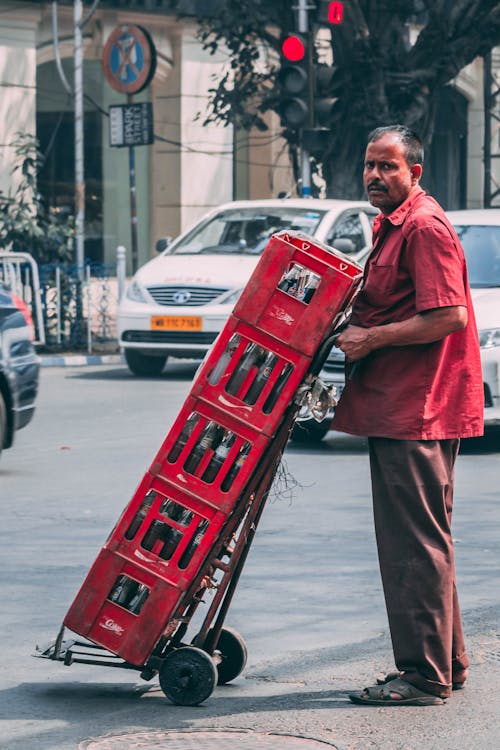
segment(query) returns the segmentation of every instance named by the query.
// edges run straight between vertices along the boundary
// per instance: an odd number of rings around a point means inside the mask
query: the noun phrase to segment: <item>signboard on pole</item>
[[[152,144],[154,140],[153,125],[153,109],[151,103],[132,103],[121,105],[110,105],[109,110],[110,138],[110,146],[115,147],[146,145]]]
[[[122,25],[115,28],[109,37],[104,47],[103,54],[103,65],[105,77],[110,85],[118,92],[130,95],[138,93],[146,87],[153,78],[156,68],[156,52],[154,44],[147,30],[142,27],[134,25]]]
[[[128,24],[117,26],[110,35],[103,49],[103,66],[106,79],[115,90],[127,96],[127,105],[112,105],[109,110],[110,120],[110,146],[128,146],[129,158],[130,206],[131,228],[132,269],[134,274],[138,267],[138,249],[136,191],[135,146],[150,144],[154,141],[152,104],[148,103],[134,104],[132,100],[133,95],[143,90],[153,78],[156,68],[156,50],[150,35],[146,29],[135,25]]]

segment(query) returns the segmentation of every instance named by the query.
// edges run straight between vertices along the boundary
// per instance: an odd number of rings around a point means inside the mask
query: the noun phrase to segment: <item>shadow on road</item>
[[[133,375],[125,365],[117,365],[107,368],[101,364],[94,367],[74,368],[68,373],[68,377],[73,379],[94,380],[106,380],[136,382],[138,384],[173,380],[188,381],[192,381],[200,362],[189,360],[169,363],[161,374],[157,376],[141,376]]]
[[[200,706],[175,706],[166,698],[157,683],[145,687],[114,682],[96,683],[60,682],[49,686],[36,683],[26,683],[2,692],[2,701],[9,705],[9,719],[24,721],[26,716],[22,709],[16,710],[15,706],[22,706],[28,693],[36,704],[38,719],[42,717],[45,722],[64,720],[65,724],[73,728],[69,731],[80,740],[91,735],[94,740],[113,734],[122,734],[124,739],[145,730],[189,729],[196,725],[200,719],[212,720],[218,717],[248,714],[278,712],[296,716],[301,712],[321,709],[326,710],[354,708],[349,702],[346,691],[334,690],[281,691],[278,684],[274,693],[255,696],[255,687],[249,687],[247,695],[241,695],[241,687],[228,685],[218,687],[210,698]],[[61,727],[56,727],[37,732],[37,750],[52,750],[61,742]],[[27,737],[10,740],[9,750],[26,750]],[[93,718],[89,722],[90,711]]]

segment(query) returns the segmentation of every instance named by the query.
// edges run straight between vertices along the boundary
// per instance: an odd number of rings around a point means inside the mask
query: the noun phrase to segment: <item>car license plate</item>
[[[173,331],[177,330],[186,331],[200,331],[202,328],[202,318],[199,316],[173,316],[155,315],[151,317],[151,330],[164,330]]]

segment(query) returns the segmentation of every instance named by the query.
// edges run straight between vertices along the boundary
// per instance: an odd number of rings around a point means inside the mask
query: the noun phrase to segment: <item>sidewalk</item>
[[[430,707],[365,707],[352,704],[347,695],[374,683],[376,675],[392,667],[391,648],[387,634],[362,642],[336,648],[311,649],[257,664],[229,685],[216,688],[212,696],[199,707],[175,707],[167,704],[158,684],[136,685],[144,710],[140,720],[123,717],[119,730],[99,734],[89,741],[80,743],[78,750],[186,750],[193,748],[208,750],[328,750],[493,750],[500,747],[500,721],[496,687],[500,685],[500,662],[494,658],[498,651],[498,610],[493,609],[465,618],[472,666],[466,689],[454,693],[445,705]]]
[[[109,364],[124,364],[125,361],[122,355],[118,353],[114,354],[86,354],[69,353],[65,354],[40,354],[40,367],[61,367],[70,366],[77,367],[77,366]]]
[[[201,707],[164,711],[157,741],[146,745],[147,750],[197,746],[175,743],[176,737],[169,734],[181,730],[193,733],[208,730],[221,732],[218,748],[226,732],[245,730],[253,734],[253,748],[282,748],[282,743],[272,741],[272,735],[286,735],[290,739],[286,750],[311,750],[332,747],[339,750],[490,750],[500,747],[500,708],[496,697],[500,679],[498,611],[495,607],[477,614],[467,614],[464,619],[472,665],[466,689],[454,693],[444,706],[428,707],[365,707],[352,704],[347,695],[374,683],[376,675],[393,668],[391,647],[387,633],[366,641],[336,648],[311,649],[306,652],[295,652],[286,657],[259,664],[230,685],[217,688],[211,698]],[[160,689],[152,686],[146,698],[161,701]],[[236,736],[231,747],[251,747]],[[214,735],[211,742],[196,745],[205,748],[217,748]],[[132,738],[139,739],[140,730],[129,730]],[[119,750],[135,746],[122,743]]]

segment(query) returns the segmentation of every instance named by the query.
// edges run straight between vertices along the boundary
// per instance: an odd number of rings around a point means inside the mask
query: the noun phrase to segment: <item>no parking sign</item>
[[[104,71],[107,81],[115,90],[128,95],[137,93],[145,88],[150,82],[154,75],[156,67],[156,51],[152,40],[147,30],[142,27],[134,25],[120,25],[113,30],[104,47],[103,54],[103,63]]]

